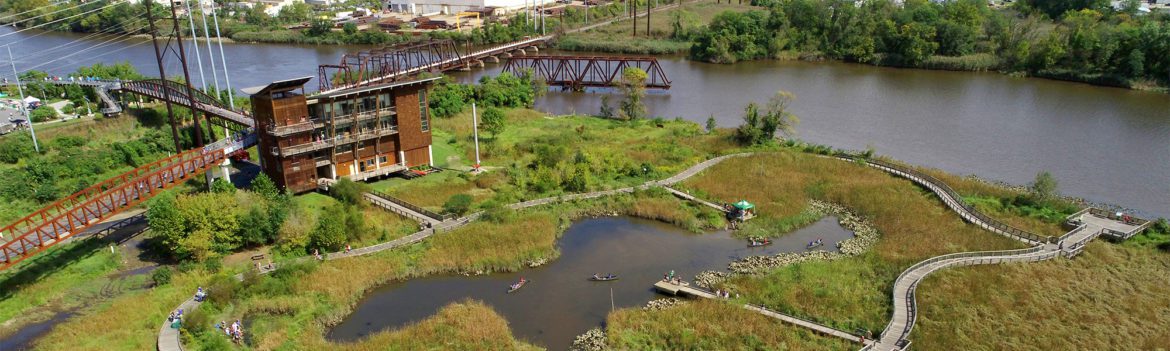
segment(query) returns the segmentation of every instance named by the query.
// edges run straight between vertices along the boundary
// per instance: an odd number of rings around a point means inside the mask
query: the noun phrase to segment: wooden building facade
[[[346,178],[359,181],[404,171],[410,168],[432,164],[430,120],[427,105],[427,89],[436,78],[387,83],[307,97],[302,92],[308,77],[272,83],[263,87],[244,89],[251,96],[259,141],[260,160],[263,171],[280,186],[296,193],[317,189],[319,180]]]

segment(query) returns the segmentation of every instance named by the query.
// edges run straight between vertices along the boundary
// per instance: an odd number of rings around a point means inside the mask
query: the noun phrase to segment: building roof
[[[411,85],[431,82],[442,78],[440,75],[435,77],[405,81],[401,81],[355,88],[326,93],[314,96],[314,98],[332,98],[355,94],[384,89]]]
[[[242,92],[248,95],[255,95],[263,93],[267,93],[273,90],[286,90],[290,88],[294,88],[302,86],[314,77],[308,76],[306,77],[276,81],[263,86],[251,87],[241,89]]]

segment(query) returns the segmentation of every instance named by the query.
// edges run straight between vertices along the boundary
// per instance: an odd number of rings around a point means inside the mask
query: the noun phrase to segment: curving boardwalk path
[[[919,184],[937,195],[947,206],[969,222],[994,233],[1033,245],[1028,249],[957,253],[938,256],[922,261],[903,271],[895,281],[892,295],[894,311],[890,321],[876,343],[866,346],[861,350],[906,350],[911,343],[907,338],[912,330],[917,317],[917,306],[915,296],[916,286],[930,273],[950,267],[1017,262],[1031,262],[1047,260],[1062,256],[1071,258],[1083,250],[1086,244],[1108,230],[1123,232],[1139,231],[1145,228],[1094,216],[1084,216],[1084,211],[1077,215],[1082,224],[1059,238],[1036,235],[1010,226],[986,216],[961,200],[956,192],[943,182],[928,175],[909,168],[877,160],[866,160],[868,165]],[[853,157],[840,157],[848,161],[855,161]]]

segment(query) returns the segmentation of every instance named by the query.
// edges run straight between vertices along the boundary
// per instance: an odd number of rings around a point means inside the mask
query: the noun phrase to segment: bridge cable
[[[102,35],[121,35],[113,32],[120,29],[112,27],[95,32],[83,36],[66,43],[57,45],[53,47],[48,48],[29,53],[25,55],[25,57],[43,54],[69,46],[81,42],[90,40]],[[42,35],[53,32],[51,31],[43,31],[41,32],[7,44],[5,45],[11,45]],[[146,28],[146,24],[130,30],[131,32]],[[124,26],[122,29],[126,29]]]
[[[136,39],[133,35],[123,34],[125,35],[120,35],[87,48],[81,49],[70,54],[32,66],[26,69],[26,72],[38,68],[42,67],[54,62],[86,52],[86,51],[106,46],[126,41]]]

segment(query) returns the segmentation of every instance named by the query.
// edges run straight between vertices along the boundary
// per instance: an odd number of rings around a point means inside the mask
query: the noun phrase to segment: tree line
[[[1026,0],[1008,9],[991,9],[984,0],[953,0],[949,1],[907,0],[900,6],[892,0],[753,0],[753,4],[766,8],[741,13],[725,12],[716,16],[708,26],[689,34],[693,42],[690,55],[695,59],[719,63],[797,55],[804,57],[821,57],[852,62],[911,67],[965,70],[996,70],[1121,86],[1150,85],[1167,82],[1170,75],[1170,23],[1166,14],[1139,14],[1134,5],[1115,10],[1102,0]]]

